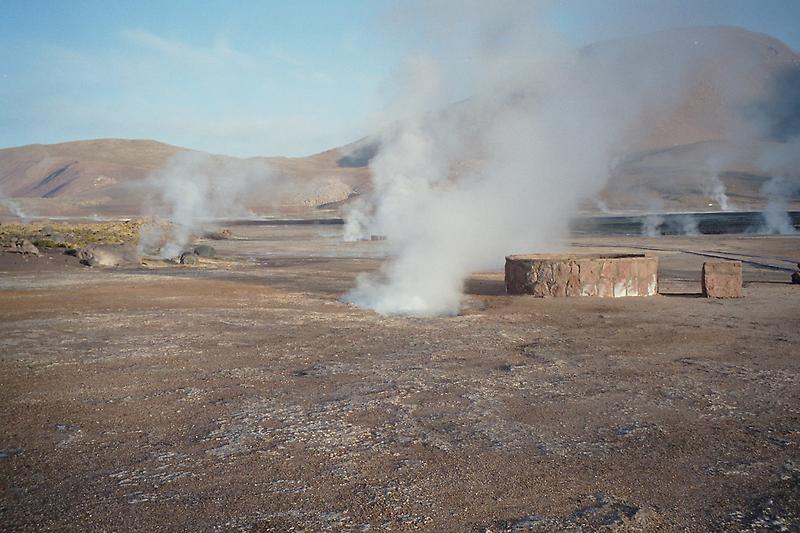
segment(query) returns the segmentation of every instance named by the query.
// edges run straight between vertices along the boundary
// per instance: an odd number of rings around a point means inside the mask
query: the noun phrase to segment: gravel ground
[[[49,530],[354,531],[379,530],[506,531],[799,530],[800,519],[800,286],[788,284],[789,271],[800,258],[800,238],[733,237],[583,238],[573,243],[575,251],[650,250],[660,256],[661,295],[652,298],[555,300],[505,296],[500,272],[477,273],[467,281],[464,313],[455,317],[428,319],[383,316],[339,302],[358,274],[379,268],[385,242],[340,244],[337,227],[233,227],[237,240],[212,242],[222,259],[190,267],[87,269],[47,253],[38,259],[3,253],[0,263],[0,530]],[[698,296],[700,264],[711,255],[744,259],[745,284],[743,300],[708,300]]]

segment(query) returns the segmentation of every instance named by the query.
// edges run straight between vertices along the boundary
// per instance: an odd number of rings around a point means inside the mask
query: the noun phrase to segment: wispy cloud
[[[272,44],[267,48],[266,53],[269,57],[278,61],[294,67],[306,67],[308,63],[297,55],[290,52],[275,44]]]
[[[48,42],[32,44],[22,53],[0,47],[0,58],[6,66],[0,74],[8,72],[13,84],[0,77],[0,122],[10,126],[0,130],[0,146],[101,137],[126,137],[151,138],[206,151],[236,155],[301,155],[321,151],[363,135],[363,121],[356,111],[372,90],[361,85],[352,73],[343,77],[328,64],[272,42],[237,41],[214,34],[202,41],[179,39],[159,32],[128,28],[116,30],[105,47]],[[343,102],[332,107],[330,101]]]
[[[249,67],[256,65],[257,61],[249,55],[234,49],[222,38],[216,39],[213,45],[209,47],[194,46],[182,41],[168,38],[140,29],[126,29],[121,32],[123,39],[130,43],[156,52],[170,58],[178,61],[204,65],[234,65]]]

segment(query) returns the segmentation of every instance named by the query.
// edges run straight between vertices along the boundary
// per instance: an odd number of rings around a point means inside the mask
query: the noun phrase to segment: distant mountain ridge
[[[642,55],[654,63],[677,54],[689,54],[693,63],[685,100],[671,116],[648,116],[648,132],[629,146],[602,200],[610,209],[629,209],[637,200],[630,190],[652,197],[665,209],[694,209],[708,207],[707,193],[698,185],[697,175],[710,172],[709,162],[723,152],[738,154],[717,170],[730,193],[744,206],[757,204],[761,184],[767,179],[748,159],[754,143],[775,143],[800,134],[800,56],[786,45],[769,36],[731,27],[705,27],[670,30],[594,44],[583,49],[582,54]],[[40,210],[50,206],[80,212],[136,214],[142,210],[143,192],[138,186],[149,174],[163,167],[173,155],[192,150],[151,140],[99,139],[47,145],[31,145],[0,150],[0,196],[30,199]],[[380,145],[377,136],[310,156],[296,158],[274,157],[245,159],[257,163],[265,163],[297,187],[281,200],[284,204],[310,207],[338,202],[370,189],[369,163]],[[759,125],[758,139],[743,147],[736,144],[735,133],[748,120]],[[672,183],[689,185],[681,190],[663,190],[667,175]],[[216,154],[215,158],[242,160]]]

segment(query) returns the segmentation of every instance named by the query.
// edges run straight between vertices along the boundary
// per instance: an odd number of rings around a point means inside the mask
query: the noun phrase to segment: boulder
[[[9,249],[9,251],[26,255],[34,255],[38,256],[40,253],[38,248],[32,243],[26,239],[17,239],[13,247]]]
[[[73,253],[68,251],[71,255],[77,255],[81,263],[87,266],[117,267],[123,264],[138,264],[139,257],[135,247],[131,245],[95,245],[91,247],[82,248]]]
[[[194,247],[193,253],[200,257],[207,258],[214,258],[216,255],[216,251],[213,246],[207,245],[199,245]]]
[[[709,298],[739,298],[743,297],[742,288],[742,263],[739,261],[708,261],[703,264],[702,273],[702,289],[703,295]]]
[[[231,230],[226,228],[215,232],[210,232],[205,234],[204,237],[208,239],[215,240],[227,240],[232,238],[232,234]]]
[[[192,251],[188,251],[183,253],[180,257],[180,264],[185,264],[189,265],[194,264],[198,262],[198,255]]]
[[[800,284],[800,272],[794,272],[791,276],[791,280],[793,284]]]
[[[80,248],[75,254],[78,258],[80,263],[86,266],[92,267],[100,265],[92,250],[88,248]]]

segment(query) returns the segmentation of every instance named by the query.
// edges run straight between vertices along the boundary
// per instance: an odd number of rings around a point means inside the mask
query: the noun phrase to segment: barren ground
[[[505,296],[500,273],[477,274],[468,281],[466,310],[458,317],[430,319],[388,318],[338,302],[360,273],[379,267],[383,242],[341,244],[336,227],[233,227],[240,240],[213,242],[223,259],[194,267],[92,269],[80,267],[64,256],[29,258],[3,253],[0,261],[0,530],[291,530],[590,531],[609,526],[623,530],[799,529],[800,512],[800,286],[790,285],[788,269],[800,260],[800,237],[586,238],[575,243],[582,251],[658,247],[662,295],[647,299],[541,299]],[[691,251],[745,259],[745,299],[716,301],[697,297],[702,256]]]

